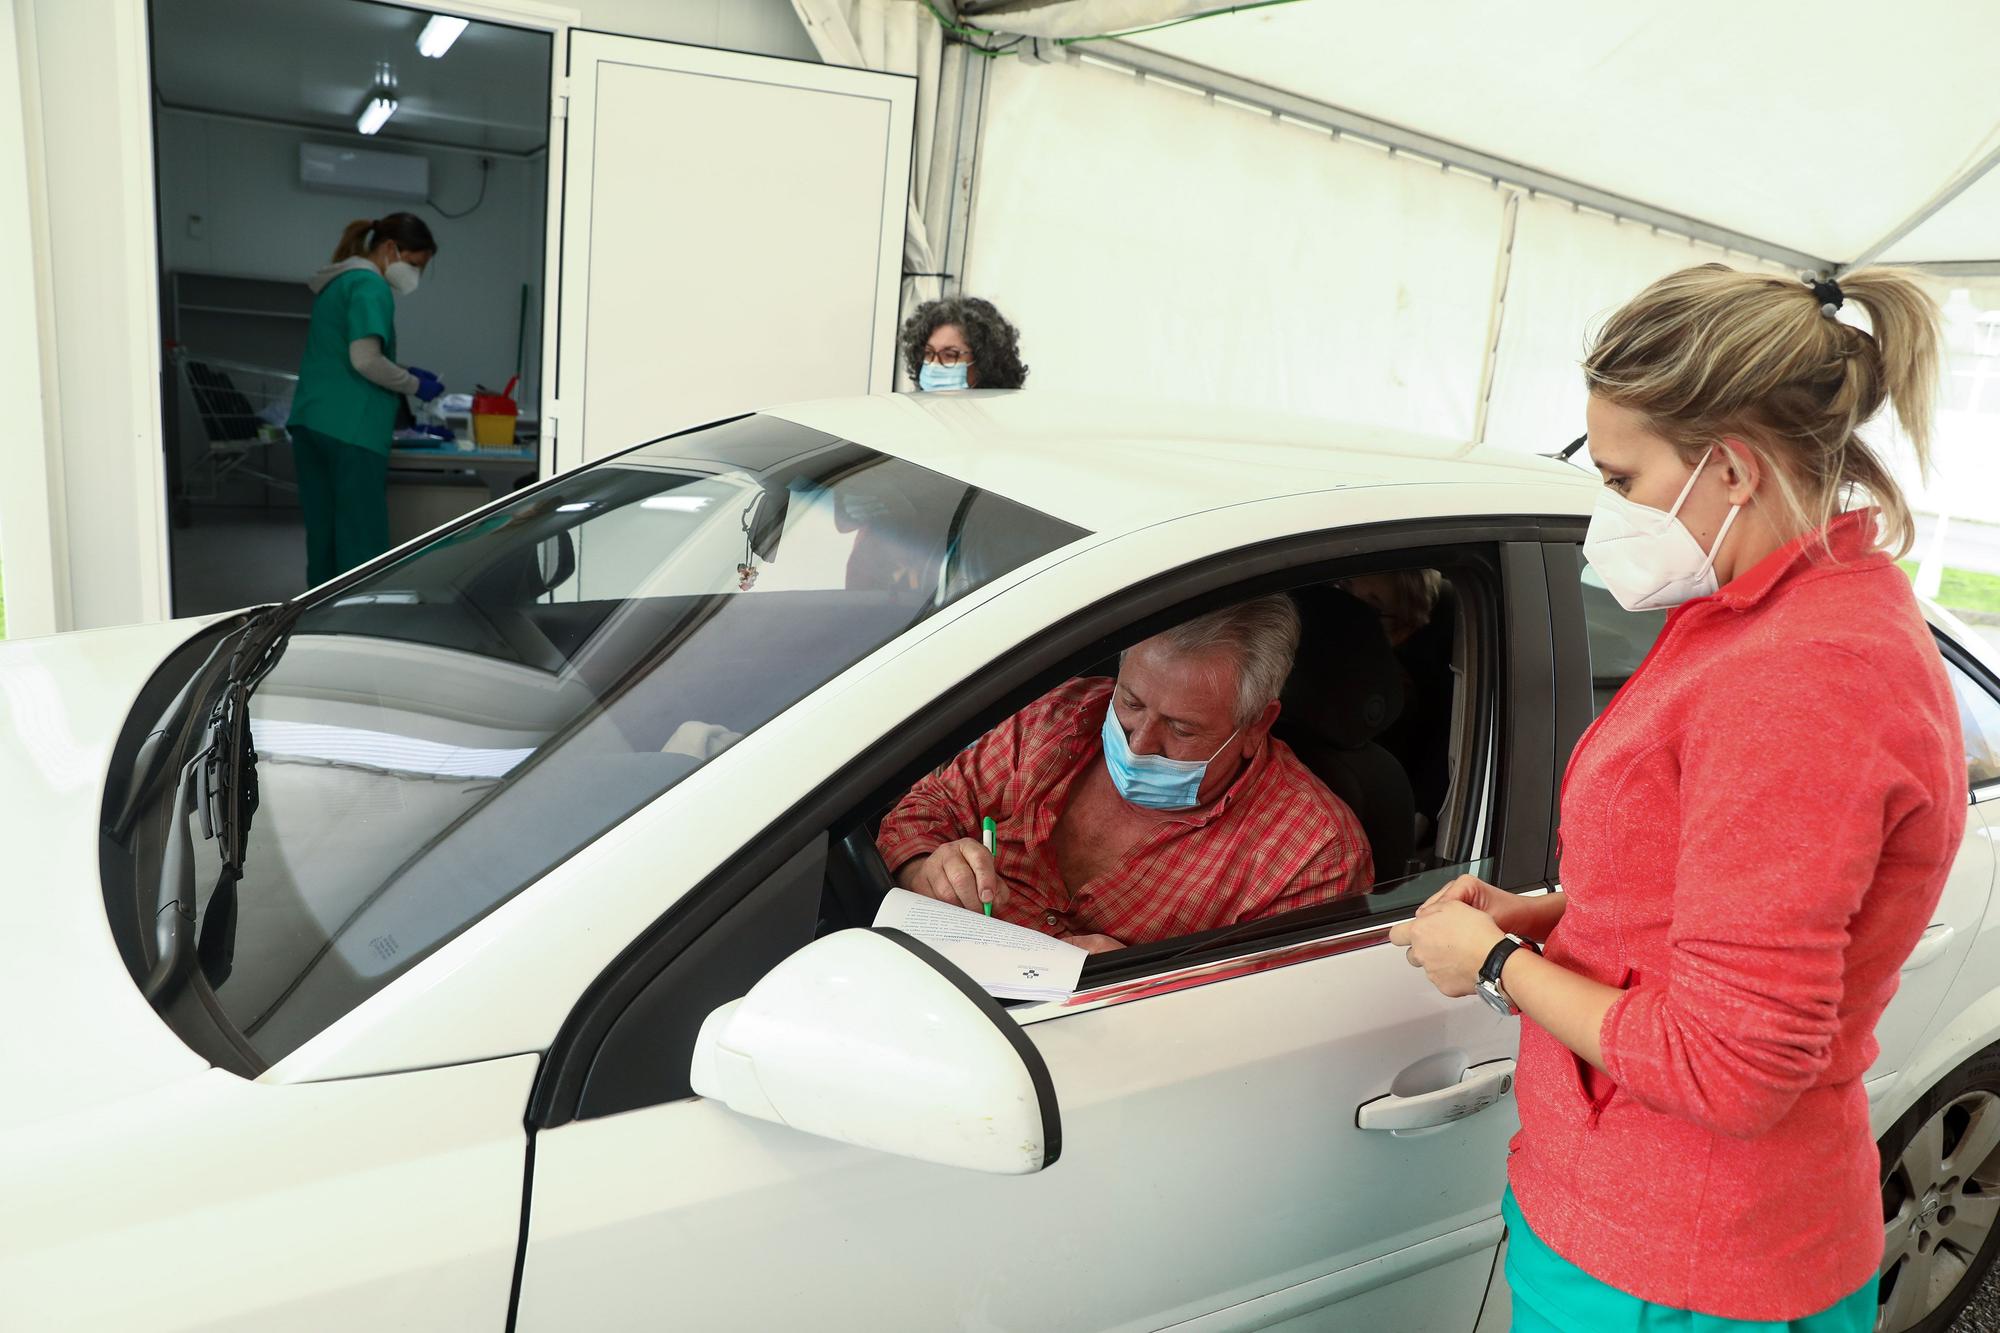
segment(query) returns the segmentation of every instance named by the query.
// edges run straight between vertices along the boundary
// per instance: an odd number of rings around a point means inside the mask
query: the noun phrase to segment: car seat
[[[1341,589],[1322,585],[1293,593],[1301,615],[1301,637],[1296,661],[1281,696],[1282,712],[1272,732],[1354,812],[1370,842],[1378,885],[1406,875],[1415,844],[1415,803],[1410,779],[1402,764],[1376,740],[1401,714],[1403,702],[1402,670],[1375,611]]]

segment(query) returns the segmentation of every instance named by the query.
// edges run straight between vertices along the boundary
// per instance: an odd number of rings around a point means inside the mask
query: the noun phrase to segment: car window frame
[[[1109,640],[1265,591],[1325,581],[1366,562],[1419,564],[1424,550],[1486,548],[1495,562],[1499,608],[1496,707],[1483,794],[1497,877],[1521,890],[1546,885],[1553,790],[1555,680],[1545,544],[1551,517],[1526,514],[1404,520],[1298,534],[1232,549],[1144,579],[1045,628],[971,676],[922,728],[905,727],[870,746],[672,905],[589,985],[565,1018],[547,1052],[529,1106],[529,1125],[549,1129],[583,1117],[584,1090],[608,1036],[631,1003],[732,904],[741,903],[815,840],[824,840],[898,784],[905,787],[953,753],[952,738],[978,734],[1040,695],[1051,684],[1103,658]],[[1195,956],[1176,971],[1193,973],[1306,944],[1335,952],[1382,943],[1390,926],[1410,915],[1414,907],[1352,921],[1310,921],[1268,937],[1245,938],[1229,957]]]
[[[1931,631],[1950,669],[1955,669],[1985,694],[2000,709],[2000,678],[1982,661],[1941,628],[1932,624]],[[1969,804],[2000,803],[2000,775],[1975,783],[1971,782],[1968,770]]]

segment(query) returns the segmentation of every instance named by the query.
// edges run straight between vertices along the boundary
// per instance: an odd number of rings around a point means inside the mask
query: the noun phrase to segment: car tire
[[[1980,1052],[1924,1094],[1879,1140],[1886,1253],[1880,1280],[1878,1333],[1945,1333],[1987,1277],[2000,1243],[2000,1110],[2000,1044]]]

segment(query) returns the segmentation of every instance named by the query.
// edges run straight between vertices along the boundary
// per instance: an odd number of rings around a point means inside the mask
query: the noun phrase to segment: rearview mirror
[[[691,1066],[692,1088],[742,1114],[861,1147],[995,1174],[1028,1174],[1054,1164],[1060,1152],[1060,1118],[1051,1080],[1039,1052],[1005,1010],[935,951],[897,930],[850,929],[819,939],[772,968],[743,998],[712,1011],[697,1036]]]

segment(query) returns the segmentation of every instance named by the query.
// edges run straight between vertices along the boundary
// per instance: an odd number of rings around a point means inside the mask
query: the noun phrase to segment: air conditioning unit
[[[429,197],[429,162],[426,157],[346,147],[301,143],[299,150],[300,182],[305,188],[339,193],[421,201]]]

